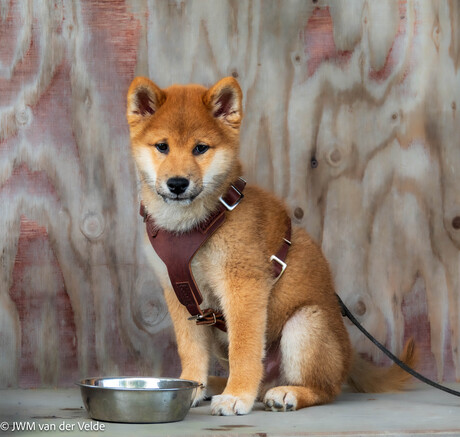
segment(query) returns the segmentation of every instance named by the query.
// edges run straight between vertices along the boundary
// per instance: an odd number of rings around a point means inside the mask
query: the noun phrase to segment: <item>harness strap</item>
[[[140,214],[144,219],[148,236],[153,248],[166,265],[173,289],[180,303],[186,307],[191,316],[188,320],[196,320],[197,325],[205,325],[214,326],[225,332],[226,328],[225,321],[223,314],[211,308],[202,310],[200,304],[204,301],[196,283],[191,268],[191,262],[197,252],[202,246],[223,223],[226,217],[226,211],[232,211],[244,197],[243,193],[246,183],[243,178],[239,178],[229,188],[225,195],[221,197],[219,207],[206,220],[190,231],[182,234],[178,234],[161,229],[156,226],[155,222],[141,202],[140,209]],[[286,220],[286,232],[281,247],[270,259],[273,266],[273,275],[275,282],[281,277],[287,266],[285,262],[291,241],[291,221],[289,216]]]
[[[230,186],[230,187],[225,195],[220,198],[220,203],[216,211],[194,229],[184,234],[178,234],[158,228],[142,203],[140,207],[140,214],[144,219],[149,239],[155,251],[167,267],[172,286],[178,299],[187,309],[193,319],[200,325],[213,325],[225,332],[225,321],[222,313],[209,309],[203,310],[199,307],[203,300],[202,296],[196,283],[191,270],[191,262],[197,251],[224,222],[226,211],[234,209],[244,197],[243,193],[246,183],[241,177]]]
[[[291,245],[291,221],[289,217],[287,217],[286,222],[286,231],[284,239],[283,237],[283,242],[276,254],[271,256],[270,260],[273,266],[273,275],[275,279],[275,283],[279,280],[287,267],[286,260],[289,248]]]

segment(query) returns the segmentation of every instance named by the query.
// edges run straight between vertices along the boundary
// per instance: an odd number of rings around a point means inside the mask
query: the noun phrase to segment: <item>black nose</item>
[[[189,185],[189,180],[185,178],[178,177],[174,177],[169,179],[168,178],[167,185],[168,187],[171,192],[177,195],[184,193]]]

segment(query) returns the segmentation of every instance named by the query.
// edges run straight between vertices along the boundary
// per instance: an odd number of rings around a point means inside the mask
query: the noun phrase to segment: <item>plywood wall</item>
[[[209,85],[230,74],[239,80],[246,98],[241,151],[247,179],[283,196],[291,208],[295,224],[305,227],[322,246],[332,268],[339,293],[368,329],[397,352],[407,337],[414,336],[421,348],[421,370],[429,376],[449,380],[460,379],[460,119],[460,5],[454,0],[390,0],[306,1],[196,0],[58,1],[0,0],[0,295],[0,387],[68,385],[80,377],[101,374],[178,374],[179,365],[169,318],[156,279],[149,270],[141,248],[142,224],[137,212],[137,185],[129,153],[128,132],[124,116],[126,90],[134,75],[148,75],[161,86],[191,82]],[[350,326],[355,347],[378,362],[384,362],[380,353]]]

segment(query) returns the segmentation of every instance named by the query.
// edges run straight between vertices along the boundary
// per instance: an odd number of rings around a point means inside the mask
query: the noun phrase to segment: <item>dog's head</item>
[[[130,86],[127,98],[127,118],[129,124],[132,150],[144,190],[167,204],[179,207],[189,205],[197,199],[209,197],[216,193],[238,175],[239,169],[238,153],[239,145],[239,130],[242,118],[242,92],[236,80],[231,77],[223,79],[208,89],[198,85],[175,85],[162,90],[148,78],[137,77]]]

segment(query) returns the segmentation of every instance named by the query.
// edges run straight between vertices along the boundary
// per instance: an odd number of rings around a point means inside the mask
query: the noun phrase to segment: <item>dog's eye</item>
[[[161,142],[156,144],[155,145],[155,146],[159,152],[165,154],[169,152],[169,147],[167,143]]]
[[[196,155],[200,155],[205,153],[209,148],[209,146],[205,144],[200,144],[202,143],[198,144],[197,144],[195,148],[193,150],[193,154]]]

